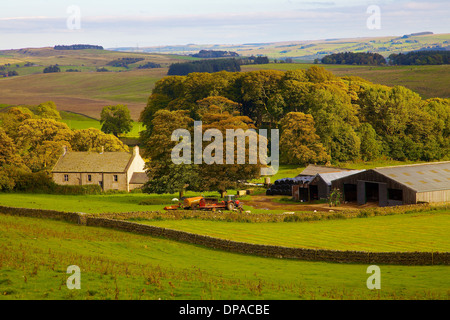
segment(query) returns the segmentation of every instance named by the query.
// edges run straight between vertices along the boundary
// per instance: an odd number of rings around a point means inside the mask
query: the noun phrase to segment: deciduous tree
[[[127,133],[130,132],[133,126],[133,121],[131,118],[129,109],[124,105],[119,105],[112,106],[107,106],[102,109],[100,122],[102,126],[101,130],[105,133],[115,135],[117,138],[119,134]]]
[[[281,119],[281,126],[280,147],[281,155],[280,160],[286,164],[294,164],[305,165],[311,163],[324,163],[331,159],[327,154],[325,149],[320,141],[320,137],[316,134],[316,130],[314,126],[314,118],[310,115],[299,112],[290,112]]]
[[[62,151],[62,146],[65,145],[70,147],[70,143],[73,133],[68,126],[64,123],[49,119],[29,119],[22,122],[18,129],[17,140],[17,145],[20,153],[26,165],[34,171],[49,169],[55,164]]]
[[[100,152],[102,149],[107,152],[116,152],[121,151],[128,152],[129,150],[128,146],[126,145],[115,136],[110,134],[106,134],[99,130],[94,128],[75,130],[71,139],[70,142],[73,151],[85,151]]]

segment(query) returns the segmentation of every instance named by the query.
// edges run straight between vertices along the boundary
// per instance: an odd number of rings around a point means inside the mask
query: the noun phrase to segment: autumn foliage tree
[[[177,141],[172,141],[171,137],[173,132],[178,129],[184,129],[188,130],[192,125],[193,120],[188,116],[186,111],[179,111],[159,110],[154,114],[152,122],[152,132],[149,138],[144,141],[144,149],[143,156],[149,160],[146,164],[147,173],[149,180],[144,187],[144,191],[150,193],[158,193],[158,194],[179,192],[181,198],[186,189],[195,189],[198,173],[193,164],[186,164],[182,163],[178,164],[173,163],[171,157],[171,151],[177,143]]]
[[[216,191],[223,192],[229,188],[235,188],[240,180],[258,178],[260,173],[260,163],[250,164],[249,159],[251,153],[247,151],[244,164],[238,164],[236,156],[237,148],[231,151],[235,157],[232,164],[226,162],[226,129],[239,129],[246,130],[255,128],[250,118],[234,113],[229,113],[229,108],[233,108],[237,105],[225,99],[211,98],[199,102],[204,108],[201,113],[202,131],[195,134],[203,135],[209,129],[215,129],[215,133],[209,141],[203,142],[201,147],[202,155],[207,154],[212,159],[212,163],[206,163],[205,158],[201,158],[198,164],[194,159],[194,119],[190,118],[187,110],[180,111],[160,110],[155,113],[152,123],[152,131],[150,137],[144,140],[145,151],[143,156],[150,159],[147,164],[149,180],[145,188],[145,192],[167,193],[178,192],[182,194],[184,190],[207,191]],[[184,129],[186,134],[190,138],[183,148],[179,148],[179,158],[186,156],[187,162],[175,163],[172,158],[172,153],[175,147],[181,145],[185,138],[171,139],[172,135],[176,129]],[[249,150],[247,141],[245,150]]]
[[[281,152],[280,159],[284,164],[294,164],[305,165],[311,163],[326,163],[330,158],[325,149],[320,141],[320,137],[316,133],[315,125],[313,117],[310,115],[299,112],[290,112],[284,116],[281,122],[280,151]]]
[[[87,152],[99,152],[102,150],[106,152],[117,152],[119,151],[128,152],[129,150],[128,146],[126,145],[120,140],[115,136],[110,134],[106,134],[99,130],[95,128],[85,129],[75,130],[72,137],[70,141],[71,146],[73,151]]]
[[[208,111],[202,115],[202,125],[203,135],[209,129],[214,129],[215,133],[210,138],[211,143],[204,144],[202,149],[204,154],[211,157],[212,163],[203,162],[199,167],[200,176],[199,179],[199,186],[201,190],[218,191],[222,193],[229,189],[235,189],[239,186],[238,180],[249,180],[259,178],[262,165],[260,161],[257,149],[256,144],[267,140],[262,140],[255,130],[256,128],[249,117],[243,116],[238,113],[230,113],[219,106],[213,104],[209,106]],[[254,140],[250,137],[245,137],[242,145],[244,154],[243,163],[239,163],[238,157],[239,139],[234,137],[231,146],[233,150],[229,149],[230,145],[227,144],[227,140],[231,140],[229,136],[231,132],[239,132],[239,130],[244,134],[248,132],[254,132]],[[233,154],[233,159],[231,164],[227,159],[227,154]]]
[[[64,123],[49,119],[27,119],[19,126],[17,136],[17,144],[24,162],[34,171],[38,171],[51,168],[56,162],[61,153],[63,146],[70,146],[70,141],[73,135],[72,130]]]

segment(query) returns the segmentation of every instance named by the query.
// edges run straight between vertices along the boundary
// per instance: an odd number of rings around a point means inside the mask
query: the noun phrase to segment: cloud
[[[200,13],[172,14],[145,14],[138,11],[134,14],[116,15],[111,13],[94,15],[81,14],[81,30],[68,30],[67,25],[67,16],[53,17],[36,15],[27,17],[23,16],[0,18],[1,41],[0,45],[11,47],[12,43],[19,43],[14,47],[21,47],[29,43],[37,43],[39,38],[42,42],[68,40],[77,37],[78,42],[94,42],[108,47],[129,45],[138,42],[143,45],[153,45],[195,43],[236,43],[285,41],[389,35],[398,35],[419,31],[448,32],[448,20],[449,10],[446,2],[438,1],[430,4],[423,2],[380,0],[371,1],[380,6],[382,31],[367,30],[367,4],[351,0],[338,2],[328,1],[312,1],[300,2],[311,6],[302,10],[297,2],[292,2],[292,6],[282,6],[277,10],[269,10],[263,6],[258,7],[260,11],[235,11]]]
[[[434,10],[441,7],[443,4],[443,3],[423,2],[409,2],[405,4],[405,8],[415,10]]]

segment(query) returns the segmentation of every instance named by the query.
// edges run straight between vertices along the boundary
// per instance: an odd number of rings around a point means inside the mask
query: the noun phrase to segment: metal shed
[[[360,205],[370,202],[377,202],[381,206],[387,206],[407,204],[414,204],[422,202],[450,202],[450,161],[439,162],[389,167],[377,168],[354,174],[343,178],[337,179],[332,182],[332,188],[337,188],[341,189],[345,201],[357,201]]]

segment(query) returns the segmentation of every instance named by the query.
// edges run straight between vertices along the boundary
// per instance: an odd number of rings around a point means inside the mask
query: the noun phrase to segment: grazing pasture
[[[210,299],[282,299],[286,300],[303,299],[449,299],[448,286],[450,282],[449,266],[380,266],[382,275],[381,290],[368,290],[366,286],[368,265],[323,263],[256,257],[213,250],[197,246],[141,235],[95,227],[84,227],[59,221],[0,215],[0,299],[84,299],[88,300],[99,299],[111,300],[118,299],[187,299],[191,300]],[[68,275],[66,271],[69,265],[78,265],[81,270],[81,290],[69,290],[66,286]]]

